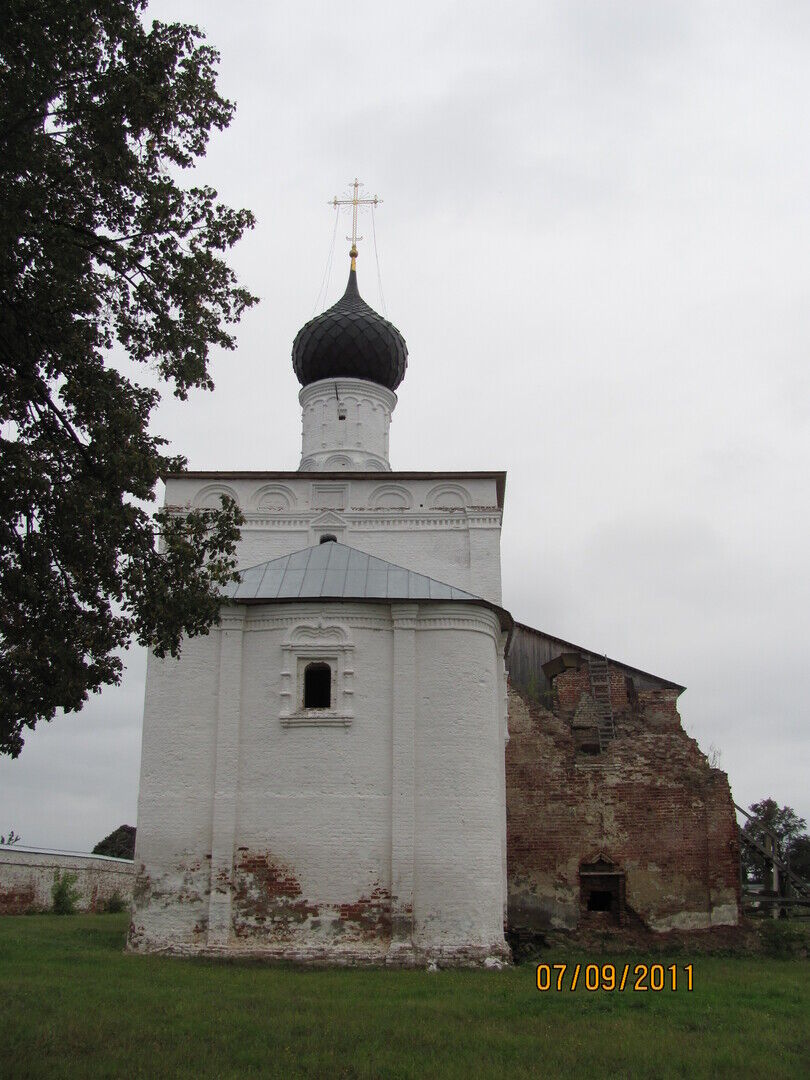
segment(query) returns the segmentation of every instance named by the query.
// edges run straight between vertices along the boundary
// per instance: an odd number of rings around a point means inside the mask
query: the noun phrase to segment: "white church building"
[[[504,472],[392,472],[389,460],[389,428],[408,361],[402,334],[360,299],[354,249],[348,284],[343,299],[300,329],[293,347],[293,365],[301,385],[302,455],[297,472],[187,472],[166,478],[166,502],[175,509],[219,506],[222,494],[234,498],[246,517],[237,553],[241,579],[225,595],[218,628],[186,642],[179,660],[149,658],[144,718],[131,949],[186,954],[247,955],[321,963],[427,964],[497,964],[506,957],[506,804],[504,751],[507,735],[505,653],[514,624],[501,605],[500,535],[505,483]]]

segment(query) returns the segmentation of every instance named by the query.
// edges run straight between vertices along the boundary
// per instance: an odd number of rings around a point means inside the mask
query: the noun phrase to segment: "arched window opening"
[[[311,709],[328,709],[331,705],[331,669],[328,663],[315,662],[307,665],[304,672],[304,708]]]
[[[319,539],[320,544],[331,542],[337,542],[337,537],[333,534],[322,534]]]

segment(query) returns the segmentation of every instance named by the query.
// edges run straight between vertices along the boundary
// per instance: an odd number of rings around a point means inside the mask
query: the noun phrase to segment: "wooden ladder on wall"
[[[615,736],[615,726],[610,693],[609,672],[607,657],[599,657],[588,654],[588,666],[591,694],[596,704],[599,715],[599,721],[598,728],[600,751],[604,751],[607,745]]]

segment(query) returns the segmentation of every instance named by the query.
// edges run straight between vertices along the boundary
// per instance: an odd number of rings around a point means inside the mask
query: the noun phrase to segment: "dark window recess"
[[[623,870],[601,857],[595,864],[582,864],[580,868],[580,898],[582,915],[587,921],[594,920],[600,924],[625,925],[625,876]]]
[[[316,662],[307,665],[304,674],[304,708],[326,709],[331,706],[331,670],[329,664]]]
[[[585,755],[596,756],[601,753],[601,748],[598,739],[598,732],[591,733],[587,731],[581,731],[575,730],[575,740],[577,752]]]
[[[612,910],[613,896],[612,891],[606,890],[595,889],[590,891],[587,901],[587,911],[593,911],[608,912]]]
[[[328,542],[336,542],[337,540],[336,536],[332,534],[323,534],[320,538],[320,545]]]

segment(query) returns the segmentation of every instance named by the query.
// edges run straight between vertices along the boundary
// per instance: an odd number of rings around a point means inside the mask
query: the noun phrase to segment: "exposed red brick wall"
[[[33,885],[24,885],[18,888],[0,888],[0,915],[20,915],[36,909],[36,892]]]
[[[684,733],[677,710],[675,689],[637,690],[621,669],[610,668],[611,697],[617,734],[600,755],[588,756],[577,751],[571,721],[583,695],[590,692],[587,667],[566,670],[555,679],[553,708],[545,708],[509,689],[509,740],[506,753],[507,837],[510,929],[576,928],[586,916],[580,909],[580,865],[604,857],[624,873],[628,918],[639,917],[651,929],[689,928],[736,922],[739,910],[739,853],[736,821],[726,774],[711,767],[695,741]]]
[[[301,885],[293,868],[282,862],[269,852],[252,852],[245,848],[239,848],[239,856],[235,865],[233,899],[233,918],[234,932],[238,938],[277,943],[339,937],[341,942],[358,941],[381,941],[390,939],[392,919],[390,891],[378,884],[351,903],[316,903],[303,896]]]

